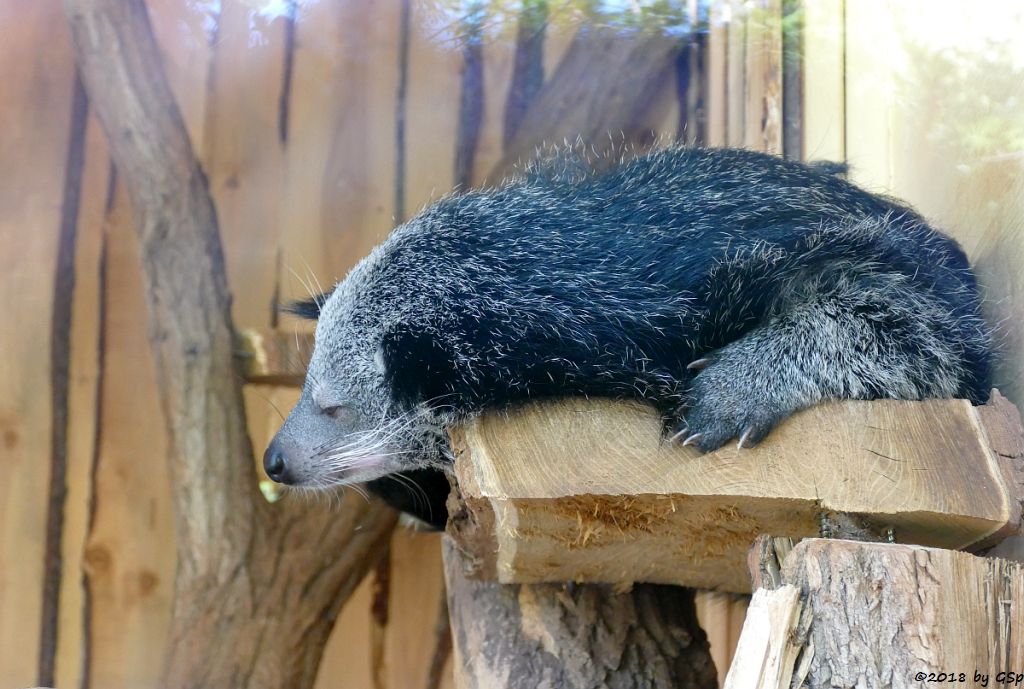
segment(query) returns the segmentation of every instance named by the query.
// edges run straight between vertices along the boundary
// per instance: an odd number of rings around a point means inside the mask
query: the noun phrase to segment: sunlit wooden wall
[[[0,687],[33,686],[51,667],[58,687],[157,688],[175,567],[174,536],[166,478],[164,426],[158,408],[130,209],[75,74],[58,0],[0,0],[0,284],[5,320],[0,342]],[[394,226],[399,209],[407,216],[456,184],[459,106],[468,54],[457,25],[471,3],[412,0],[311,0],[303,2],[148,0],[168,74],[217,203],[239,327],[304,327],[275,317],[271,305],[338,279]],[[949,1],[737,0],[710,3],[684,2],[699,31],[682,40],[682,56],[652,105],[651,130],[665,141],[741,146],[808,158],[849,160],[855,181],[905,198],[962,241],[976,262],[1004,351],[998,384],[1019,403],[1024,402],[1024,280],[1024,169],[1024,56],[1008,37],[1020,36],[1024,23],[1014,2],[986,2],[989,14]],[[343,611],[321,669],[317,687],[428,687],[429,667],[444,657],[436,629],[442,598],[437,537],[402,531],[393,538],[389,570],[370,576]],[[517,3],[483,3],[491,20],[478,53],[483,75],[479,137],[470,148],[474,183],[502,159],[505,110],[514,63]],[[743,598],[703,593],[699,605],[721,671],[727,664],[746,608]],[[545,78],[553,74],[580,23],[574,4],[549,0],[542,59]],[[255,447],[262,447],[295,398],[295,391],[251,388],[246,396]],[[595,79],[628,79],[630,75],[600,74]],[[373,590],[389,580],[387,597]]]

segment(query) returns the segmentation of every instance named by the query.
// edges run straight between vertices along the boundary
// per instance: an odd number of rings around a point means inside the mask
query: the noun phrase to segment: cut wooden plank
[[[751,596],[716,591],[700,590],[695,594],[695,604],[700,625],[707,635],[711,654],[717,670],[719,687],[724,684],[726,674],[731,666],[740,632]]]
[[[796,658],[802,647],[795,643],[802,609],[799,589],[791,585],[785,585],[773,590],[759,588],[754,594],[747,612],[742,635],[724,684],[724,689],[789,689]]]
[[[478,575],[504,582],[583,581],[619,583],[649,581],[741,592],[750,591],[744,556],[757,534],[765,532],[790,537],[816,536],[823,512],[847,513],[880,530],[892,526],[899,541],[953,548],[981,547],[1015,529],[1020,517],[1019,497],[1007,478],[1003,461],[989,445],[985,421],[965,400],[838,402],[821,404],[790,417],[754,450],[738,450],[733,444],[706,455],[662,440],[660,419],[652,409],[639,404],[577,399],[530,406],[504,414],[490,413],[451,431],[463,512],[455,512],[449,528],[463,549],[474,554]]]
[[[1005,686],[996,676],[1002,671],[1020,672],[1024,664],[1024,565],[995,558],[981,558],[965,553],[924,547],[818,539],[809,539],[797,545],[782,564],[783,583],[799,587],[811,619],[801,658],[796,661],[796,685],[816,689],[844,686],[911,688],[925,686],[930,673],[934,682],[939,674],[961,686]],[[745,625],[741,646],[749,633]]]

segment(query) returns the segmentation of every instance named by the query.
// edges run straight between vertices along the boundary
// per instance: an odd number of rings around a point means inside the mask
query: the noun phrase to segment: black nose
[[[265,470],[269,478],[278,483],[283,482],[286,471],[286,465],[284,455],[275,443],[271,443],[265,453],[263,462]]]

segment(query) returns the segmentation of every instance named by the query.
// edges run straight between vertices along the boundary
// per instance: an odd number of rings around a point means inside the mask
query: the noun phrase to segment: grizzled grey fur
[[[741,448],[755,445],[783,418],[823,399],[966,397],[979,404],[988,397],[991,345],[973,275],[961,249],[909,208],[856,187],[838,176],[842,167],[804,165],[749,151],[672,148],[651,153],[595,173],[566,156],[539,162],[503,186],[444,198],[398,228],[330,293],[295,309],[320,321],[303,396],[266,454],[267,468],[275,479],[305,487],[373,480],[382,491],[384,476],[407,471],[394,480],[435,480],[428,470],[447,461],[443,427],[487,409],[553,396],[584,395],[641,399],[659,408],[666,421],[666,436],[710,451],[735,438]]]

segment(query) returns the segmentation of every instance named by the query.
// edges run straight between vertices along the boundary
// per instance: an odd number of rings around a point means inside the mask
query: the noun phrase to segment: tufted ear
[[[386,384],[397,402],[411,406],[421,402],[444,397],[454,391],[457,379],[457,372],[453,354],[446,346],[438,334],[404,322],[390,325],[384,335],[375,357],[378,366],[382,367]]]
[[[312,297],[306,300],[294,301],[280,306],[281,310],[287,313],[309,320],[317,320],[320,314],[321,308],[330,296],[333,290]]]

